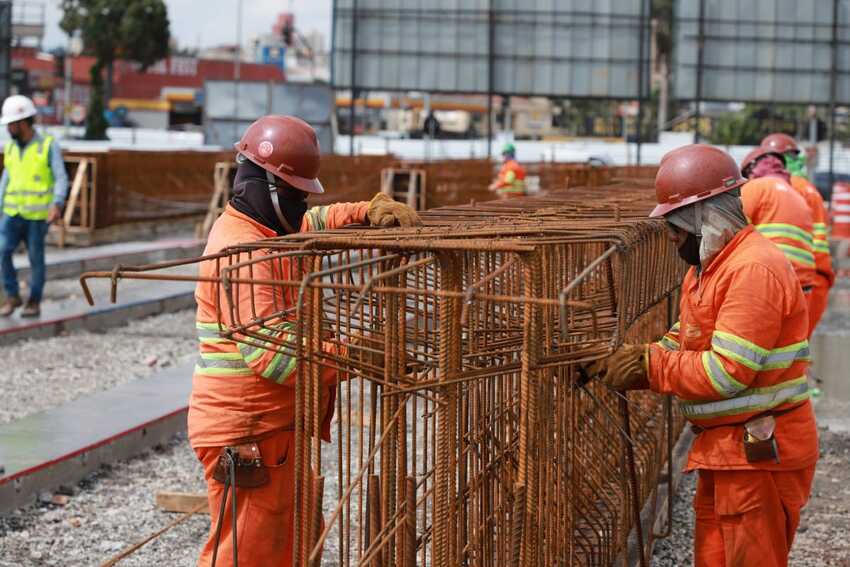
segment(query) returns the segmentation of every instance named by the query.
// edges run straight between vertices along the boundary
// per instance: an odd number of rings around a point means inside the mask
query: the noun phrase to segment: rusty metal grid
[[[424,228],[404,230],[345,230],[302,234],[243,245],[200,260],[217,263],[221,335],[296,357],[296,438],[295,565],[385,566],[442,565],[610,565],[624,550],[638,510],[651,499],[680,420],[665,419],[670,401],[648,393],[618,394],[593,381],[579,387],[578,365],[607,356],[621,341],[652,341],[667,329],[676,311],[672,300],[684,270],[660,223],[642,220],[650,193],[634,184],[615,184],[604,188],[576,189],[536,198],[441,209],[424,214]],[[331,443],[321,443],[321,417],[329,402],[322,386],[336,383]],[[121,277],[164,278],[159,270],[172,264],[102,273],[117,282]],[[258,312],[256,297],[273,290],[272,309]],[[275,336],[282,323],[291,325],[292,335]]]

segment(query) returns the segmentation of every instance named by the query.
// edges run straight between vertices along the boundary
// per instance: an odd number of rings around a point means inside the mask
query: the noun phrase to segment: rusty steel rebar
[[[161,270],[199,261],[215,262],[217,277],[195,279],[216,285],[220,336],[295,357],[295,565],[311,565],[321,560],[323,547],[333,540],[335,564],[349,566],[469,565],[474,567],[568,565],[609,565],[623,553],[628,534],[634,529],[642,543],[639,506],[653,495],[673,438],[682,425],[659,397],[646,393],[618,394],[589,379],[577,387],[580,365],[605,357],[624,341],[649,342],[667,330],[671,297],[681,281],[683,266],[659,222],[645,220],[653,192],[644,182],[607,181],[606,186],[564,190],[537,197],[437,209],[423,214],[424,226],[404,230],[344,229],[267,239],[230,248],[203,259],[85,274],[82,283],[95,276],[112,280],[114,289],[122,279],[172,279]],[[319,418],[326,401],[322,392],[329,374],[337,379],[333,442],[322,445]],[[273,334],[283,321],[293,326],[292,337]],[[321,521],[322,504],[333,511]]]

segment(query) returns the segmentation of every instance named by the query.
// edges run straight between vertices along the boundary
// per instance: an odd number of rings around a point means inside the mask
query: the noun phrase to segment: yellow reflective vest
[[[55,181],[49,160],[49,153],[53,140],[53,136],[48,136],[43,139],[27,145],[22,153],[19,145],[13,141],[7,142],[4,149],[4,166],[8,171],[8,184],[5,191],[3,206],[3,214],[11,216],[20,216],[27,220],[47,220],[54,197],[53,190]]]

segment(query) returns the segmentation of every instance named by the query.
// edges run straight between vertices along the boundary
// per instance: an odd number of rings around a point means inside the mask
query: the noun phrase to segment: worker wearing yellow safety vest
[[[779,248],[747,222],[737,190],[745,183],[732,157],[720,149],[703,145],[691,145],[672,151],[663,157],[655,182],[658,202],[650,217],[664,217],[671,240],[678,246],[680,256],[691,265],[682,283],[679,320],[659,342],[648,345],[624,345],[611,356],[590,366],[589,373],[616,390],[648,388],[655,392],[674,395],[697,436],[690,450],[687,471],[699,470],[696,497],[695,567],[740,566],[785,567],[804,503],[808,500],[818,454],[817,433],[806,376],[809,360],[807,303],[792,266]]]
[[[4,145],[4,168],[0,183],[0,203],[3,207],[0,222],[0,256],[5,299],[0,308],[0,316],[9,316],[22,304],[16,272],[12,260],[15,250],[22,241],[26,244],[31,270],[28,301],[20,313],[22,317],[34,317],[40,315],[40,306],[45,280],[45,239],[49,224],[60,220],[68,188],[67,176],[59,145],[52,136],[41,136],[32,127],[37,111],[32,101],[25,96],[15,95],[4,100],[0,121],[7,129],[12,139]]]
[[[489,186],[489,190],[497,192],[501,199],[507,199],[525,196],[526,187],[525,183],[526,173],[524,168],[516,161],[515,156],[516,151],[513,144],[508,143],[502,149],[503,163],[495,181]]]

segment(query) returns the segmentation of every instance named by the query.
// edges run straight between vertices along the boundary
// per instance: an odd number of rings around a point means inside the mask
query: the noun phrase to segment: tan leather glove
[[[395,201],[385,194],[381,193],[377,193],[370,202],[367,213],[367,217],[371,226],[386,227],[396,226],[407,227],[418,226],[422,224],[420,219],[415,210],[405,204]]]
[[[592,377],[597,377],[604,383],[613,389],[621,391],[628,390],[649,389],[648,374],[648,345],[636,345],[624,344],[607,358],[592,363],[587,369],[587,373]]]

